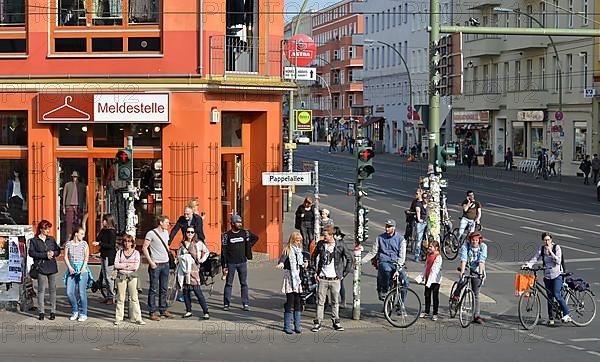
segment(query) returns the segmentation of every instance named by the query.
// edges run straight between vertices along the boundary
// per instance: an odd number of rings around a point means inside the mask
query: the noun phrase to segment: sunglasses
[[[193,231],[186,231],[186,234],[195,234],[195,232]]]

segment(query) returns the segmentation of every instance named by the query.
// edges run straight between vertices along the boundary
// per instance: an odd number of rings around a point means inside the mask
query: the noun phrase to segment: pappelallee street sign
[[[311,172],[262,172],[262,186],[280,186],[301,185],[310,186],[312,182]]]

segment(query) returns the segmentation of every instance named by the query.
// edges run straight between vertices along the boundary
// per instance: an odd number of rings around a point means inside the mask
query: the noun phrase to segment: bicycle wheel
[[[474,296],[472,290],[468,289],[463,294],[460,300],[460,304],[458,310],[459,320],[460,324],[463,328],[467,328],[473,320],[474,316]]]
[[[534,290],[529,289],[524,292],[520,297],[518,307],[518,314],[521,325],[526,329],[529,330],[535,327],[539,320],[540,316],[541,309],[541,305],[540,298]]]
[[[581,327],[589,325],[595,317],[596,313],[596,305],[593,296],[589,290],[581,292],[579,291],[570,291],[566,296],[565,300],[570,311],[572,319],[574,324]]]
[[[457,311],[458,301],[453,300],[453,296],[457,287],[457,282],[454,282],[451,288],[451,290],[449,296],[449,314],[450,318],[454,318],[456,315]]]
[[[416,322],[421,312],[421,301],[417,294],[411,289],[407,289],[407,293],[403,301],[401,295],[402,288],[397,288],[388,293],[384,301],[384,312],[386,320],[393,326],[399,328],[407,328]]]
[[[442,244],[442,252],[445,257],[449,260],[454,260],[458,256],[459,246],[459,241],[454,233],[447,233],[444,237]]]
[[[169,274],[168,284],[167,295],[167,306],[171,306],[174,302],[177,296],[178,291],[177,280],[177,276],[175,271],[170,271]]]

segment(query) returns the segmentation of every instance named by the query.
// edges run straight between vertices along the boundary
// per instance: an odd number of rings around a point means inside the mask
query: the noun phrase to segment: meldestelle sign
[[[128,94],[123,93],[113,94],[66,94],[44,93],[38,95],[38,123],[169,123],[169,94],[140,93]]]

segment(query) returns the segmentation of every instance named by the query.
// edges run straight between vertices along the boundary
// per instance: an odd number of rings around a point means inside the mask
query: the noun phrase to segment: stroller
[[[302,268],[300,272],[300,276],[302,285],[301,302],[301,308],[304,312],[306,304],[316,304],[316,295],[318,287],[318,283],[314,276],[315,273],[314,266],[311,265],[310,256],[309,252],[304,251],[303,256],[305,261],[308,261],[309,264],[307,268]]]

